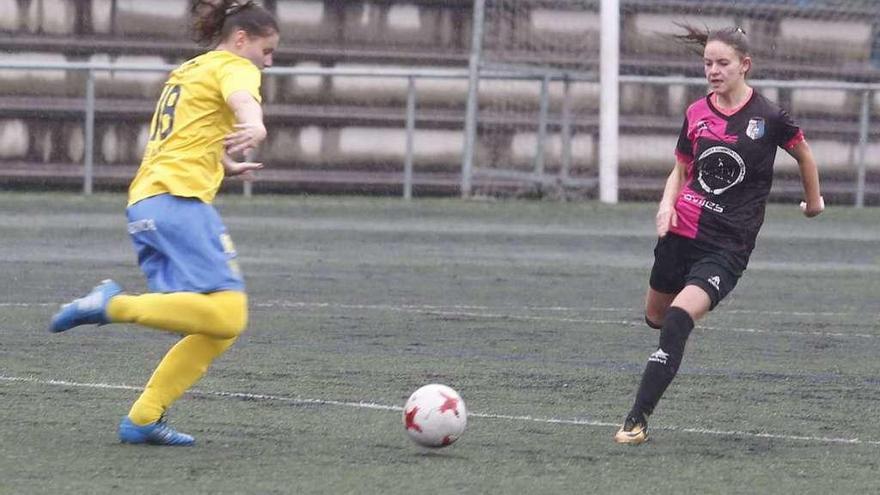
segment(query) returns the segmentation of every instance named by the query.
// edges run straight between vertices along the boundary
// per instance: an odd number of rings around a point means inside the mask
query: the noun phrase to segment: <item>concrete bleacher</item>
[[[638,52],[660,54],[677,54],[682,52],[682,44],[674,36],[682,33],[681,23],[701,28],[717,29],[733,26],[742,26],[749,35],[754,51],[762,57],[793,59],[802,62],[821,63],[825,65],[830,61],[845,60],[851,63],[868,61],[871,55],[874,38],[874,24],[877,19],[847,20],[788,17],[775,18],[764,16],[745,18],[735,15],[706,15],[671,13],[643,12],[626,16],[622,36],[622,49],[626,52]]]
[[[163,72],[146,72],[117,70],[115,71],[100,71],[95,73],[95,89],[97,97],[119,97],[153,99],[157,98],[168,75]],[[121,65],[144,66],[160,66],[166,63],[162,57],[137,55],[127,56],[111,56],[104,54],[91,55],[88,60],[95,63],[111,63]]]
[[[352,126],[342,127],[284,127],[273,129],[264,148],[260,153],[260,159],[271,162],[283,161],[295,157],[300,166],[308,168],[323,167],[337,167],[344,162],[345,169],[360,170],[400,170],[406,151],[406,131],[397,127]],[[442,167],[450,161],[457,161],[461,155],[463,135],[458,131],[431,129],[420,129],[414,136],[414,158],[421,169]]]
[[[535,8],[529,14],[527,29],[523,29],[523,33],[515,32],[511,34],[520,39],[520,43],[532,46],[539,50],[546,50],[552,53],[556,47],[563,47],[570,52],[587,53],[598,49],[601,25],[599,13],[595,11],[577,10],[555,10],[547,8]]]
[[[790,94],[791,105],[788,110],[791,114],[803,117],[819,115],[824,116],[842,117],[855,115],[859,112],[860,95],[842,90],[824,89],[791,89]]]
[[[82,91],[71,82],[71,76],[64,70],[33,69],[27,70],[0,69],[0,94],[7,95],[23,95],[60,96],[77,94]],[[2,54],[2,60],[17,63],[32,63],[36,65],[43,63],[48,64],[63,63],[68,60],[65,56],[54,53],[30,52],[19,52]]]
[[[143,35],[179,38],[185,35],[188,23],[189,8],[187,0],[116,0],[116,6],[115,17],[110,27],[117,34],[124,37],[135,37]]]
[[[269,137],[261,154],[282,181],[284,171],[310,170],[376,172],[402,171],[407,79],[314,76],[271,76],[263,81]],[[285,0],[274,2],[283,36],[275,65],[310,67],[466,67],[470,37],[470,2]],[[698,75],[702,69],[697,56],[687,53],[671,36],[679,30],[675,21],[720,28],[740,22],[762,46],[771,44],[783,53],[803,48],[795,63],[775,59],[771,50],[756,49],[756,72],[762,77],[839,73],[860,81],[878,77],[870,63],[874,18],[843,16],[831,22],[799,17],[772,5],[753,7],[763,14],[751,18],[745,10],[708,16],[680,1],[623,1],[622,64],[630,72]],[[0,59],[54,62],[73,60],[135,64],[176,63],[200,51],[185,36],[188,0],[30,0],[0,0]],[[0,160],[25,160],[54,167],[59,163],[81,163],[83,152],[82,102],[84,75],[59,71],[0,71],[0,145],[16,141],[0,154]],[[684,109],[701,92],[701,88],[624,84],[621,88],[621,173],[642,177],[667,174]],[[99,98],[94,156],[101,172],[118,179],[117,171],[130,171],[139,162],[147,131],[145,127],[166,74],[117,71],[96,74],[96,91]],[[537,139],[534,118],[518,117],[509,108],[535,115],[539,104],[540,82],[485,80],[480,88],[484,133],[477,150],[480,158],[507,161],[513,169],[527,170],[532,166]],[[772,99],[779,98],[805,128],[821,165],[833,174],[852,175],[860,95],[833,90],[766,90],[762,91]],[[416,84],[418,105],[415,162],[417,172],[456,173],[460,166],[467,80],[419,79]],[[584,55],[558,63],[582,70],[596,69],[600,23],[596,6],[559,11],[543,1],[518,23],[515,35],[542,57],[541,49],[562,45]],[[574,135],[571,142],[573,175],[594,175],[597,167],[599,84],[575,81],[571,86]],[[550,88],[550,125],[545,151],[545,168],[556,171],[562,164],[562,143],[558,130],[563,98],[562,83],[554,82]],[[782,172],[794,171],[794,162],[782,152],[778,161]],[[880,158],[868,155],[871,173],[880,173]],[[871,108],[880,115],[880,95],[875,95]],[[880,143],[880,129],[871,131],[871,143]]]
[[[279,2],[276,13],[279,24],[279,28],[284,34],[285,42],[296,42],[302,40],[314,40],[326,36],[325,9],[324,1],[319,0],[306,0],[294,2]]]
[[[20,8],[18,0],[0,0],[0,30],[13,31],[19,29],[19,21],[20,15],[19,10]]]
[[[0,30],[9,31],[18,31],[37,32],[56,35],[69,35],[74,33],[77,16],[76,3],[64,0],[35,0],[28,2],[22,2],[15,0],[0,0]]]
[[[537,134],[532,132],[520,132],[513,135],[509,149],[509,159],[513,166],[521,170],[530,170],[533,166],[535,158],[535,152],[537,145]],[[573,169],[582,171],[589,170],[595,173],[596,141],[593,135],[588,133],[573,135],[571,139],[571,165]],[[544,146],[544,166],[549,171],[556,171],[561,167],[563,159],[563,146],[561,134],[551,132],[547,136]]]
[[[874,33],[874,27],[871,19],[860,21],[853,20],[845,21],[830,21],[826,19],[809,19],[787,18],[779,21],[779,31],[775,48],[789,57],[801,59],[842,59],[857,62],[868,61],[871,55]]]
[[[142,151],[146,145],[149,134],[147,124],[120,123],[122,124],[109,124],[99,131],[100,138],[97,149],[103,163],[110,164],[124,164],[139,163]]]
[[[639,13],[624,17],[624,26],[621,30],[621,50],[625,52],[648,53],[664,55],[673,54],[681,54],[683,50],[681,42],[674,38],[674,35],[682,33],[682,28],[675,23],[682,23],[712,29],[723,28],[736,25],[736,18],[732,16],[713,16],[651,13]]]
[[[18,119],[4,119],[0,121],[0,158],[6,159],[15,158],[24,158],[28,152],[30,135],[25,121]]]

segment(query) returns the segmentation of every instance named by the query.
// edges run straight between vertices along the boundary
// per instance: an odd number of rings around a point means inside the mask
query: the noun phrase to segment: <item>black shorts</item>
[[[687,285],[694,285],[703,289],[710,297],[712,309],[732,291],[742,273],[722,253],[684,237],[673,234],[669,234],[659,239],[654,250],[655,261],[650,276],[650,287],[660,293],[675,294],[679,292]]]

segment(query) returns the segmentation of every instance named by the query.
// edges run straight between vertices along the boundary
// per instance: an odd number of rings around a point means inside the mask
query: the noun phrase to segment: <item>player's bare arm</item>
[[[234,113],[236,121],[235,130],[226,136],[224,143],[227,153],[231,156],[236,156],[249,150],[256,149],[262,141],[266,138],[267,132],[263,122],[263,112],[259,102],[246,90],[233,92],[228,98],[227,103]]]
[[[677,215],[675,211],[675,202],[684,184],[686,177],[686,170],[687,166],[679,161],[677,161],[666,182],[662,199],[659,204],[658,211],[655,218],[658,237],[664,237],[671,227],[677,227]]]
[[[804,139],[793,148],[786,151],[797,161],[799,169],[805,196],[805,200],[801,204],[801,208],[805,216],[810,217],[814,217],[820,214],[824,209],[824,201],[821,195],[817,163],[808,144]]]

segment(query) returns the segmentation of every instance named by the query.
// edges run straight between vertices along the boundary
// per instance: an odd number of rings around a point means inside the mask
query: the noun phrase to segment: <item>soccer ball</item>
[[[440,384],[429,384],[420,388],[413,393],[407,401],[403,410],[403,421],[406,433],[416,443],[422,446],[436,448],[448,446],[456,441],[462,434],[466,428],[467,418],[465,403],[457,392],[450,387]]]

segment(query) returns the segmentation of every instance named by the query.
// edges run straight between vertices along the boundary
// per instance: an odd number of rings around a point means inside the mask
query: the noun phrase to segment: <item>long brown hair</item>
[[[205,46],[213,45],[229,36],[232,32],[243,30],[250,36],[264,37],[279,32],[278,24],[273,14],[252,0],[192,0],[190,10],[192,15],[191,34],[194,41]]]
[[[675,35],[676,38],[690,46],[701,55],[707,43],[713,41],[719,41],[724,43],[733,48],[741,58],[751,57],[751,50],[749,40],[744,30],[739,27],[731,27],[714,30],[709,29],[708,27],[701,29],[685,23],[677,23],[675,24],[684,29],[687,33],[680,35]]]

